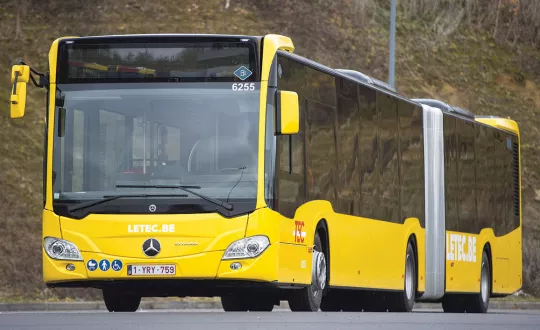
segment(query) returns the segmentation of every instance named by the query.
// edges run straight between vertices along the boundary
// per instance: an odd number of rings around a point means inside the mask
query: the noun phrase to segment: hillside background
[[[270,33],[286,34],[292,38],[298,53],[332,67],[356,69],[382,80],[387,81],[389,8],[389,0],[209,0],[205,1],[171,0],[73,0],[69,1],[37,0],[0,0],[0,237],[4,243],[0,247],[0,300],[73,298],[80,299],[99,298],[101,293],[91,290],[49,290],[44,287],[41,276],[41,232],[42,164],[45,91],[30,87],[26,118],[14,121],[9,119],[10,71],[16,60],[21,58],[39,70],[46,70],[49,47],[54,39],[61,36],[137,33],[215,33],[263,35]],[[396,86],[404,96],[437,98],[480,114],[507,116],[519,122],[522,134],[524,247],[524,292],[540,295],[540,147],[540,0],[398,0],[396,63]]]

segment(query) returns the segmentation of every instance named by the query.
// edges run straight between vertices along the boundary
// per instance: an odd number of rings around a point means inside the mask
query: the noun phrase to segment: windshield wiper
[[[68,211],[71,212],[82,210],[87,208],[121,198],[128,198],[133,197],[137,198],[158,197],[188,197],[188,195],[182,194],[169,194],[165,195],[149,194],[133,194],[129,195],[120,195],[106,196],[102,199],[85,202],[81,203],[68,207]]]
[[[233,205],[226,202],[221,201],[208,196],[202,195],[189,189],[199,189],[202,187],[198,186],[176,185],[116,185],[116,188],[146,188],[169,189],[178,189],[190,193],[216,205],[220,206],[230,211],[233,210]]]

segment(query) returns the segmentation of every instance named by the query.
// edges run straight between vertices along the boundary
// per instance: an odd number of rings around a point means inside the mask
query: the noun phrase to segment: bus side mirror
[[[299,104],[298,95],[296,92],[286,91],[277,91],[276,108],[276,123],[275,128],[276,130],[275,135],[292,135],[298,133],[299,129]]]
[[[11,96],[10,101],[10,110],[11,118],[20,118],[24,116],[26,103],[27,91],[27,83],[29,82],[30,74],[30,70],[29,66],[25,65],[14,65],[12,69],[11,82],[13,83],[13,87]]]

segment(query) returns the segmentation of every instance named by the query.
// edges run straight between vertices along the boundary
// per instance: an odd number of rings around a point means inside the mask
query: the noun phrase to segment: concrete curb
[[[48,302],[38,303],[0,303],[0,312],[33,311],[90,311],[107,310],[103,302]],[[199,302],[201,301],[142,301],[139,310],[143,311],[146,310],[222,310],[221,302],[217,301]],[[490,301],[490,310],[540,310],[540,302],[521,302],[499,301]],[[441,304],[436,304],[416,303],[414,309],[441,309]],[[280,306],[275,308],[276,311],[286,311],[290,309],[285,301]]]

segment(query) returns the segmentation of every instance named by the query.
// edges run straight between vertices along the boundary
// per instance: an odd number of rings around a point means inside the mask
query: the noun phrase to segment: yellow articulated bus
[[[286,36],[172,35],[132,35],[59,38],[51,46],[48,71],[43,74],[21,62],[13,67],[11,105],[12,118],[24,116],[27,82],[47,89],[47,131],[45,144],[43,230],[43,278],[48,287],[91,287],[101,289],[108,311],[137,311],[141,297],[188,296],[220,297],[225,311],[269,311],[285,299],[293,311],[382,311],[411,312],[416,301],[441,302],[445,312],[487,312],[490,297],[509,295],[522,287],[519,129],[511,119],[475,116],[470,112],[433,99],[405,99],[383,83],[353,70],[333,69],[294,54],[294,44]],[[149,68],[128,76],[110,67]]]

